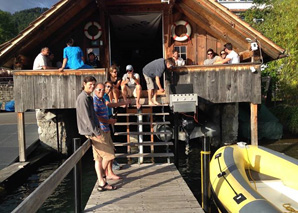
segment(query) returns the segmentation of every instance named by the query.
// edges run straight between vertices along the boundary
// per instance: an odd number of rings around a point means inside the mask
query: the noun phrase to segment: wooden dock
[[[192,213],[202,213],[204,212],[177,169],[174,164],[135,164],[131,165],[126,165],[116,173],[124,178],[118,181],[109,181],[109,183],[119,187],[114,191],[97,192],[97,184],[96,184],[89,199],[85,208],[84,212],[99,212],[103,213],[114,212],[130,212],[154,212],[163,213],[167,212]]]

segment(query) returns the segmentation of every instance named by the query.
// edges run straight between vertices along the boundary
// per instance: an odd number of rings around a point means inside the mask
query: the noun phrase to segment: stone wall
[[[0,110],[5,110],[5,103],[14,99],[13,94],[13,84],[12,71],[1,68],[0,73]]]
[[[39,138],[41,143],[54,149],[63,154],[69,155],[72,151],[72,142],[73,138],[78,137],[82,137],[78,133],[76,122],[76,113],[75,109],[66,109],[62,110],[36,110],[36,115],[38,128]],[[82,142],[84,142],[86,138],[82,138]],[[58,144],[57,140],[59,141],[59,145]],[[58,132],[58,137],[56,136]],[[59,150],[58,149],[59,146]]]

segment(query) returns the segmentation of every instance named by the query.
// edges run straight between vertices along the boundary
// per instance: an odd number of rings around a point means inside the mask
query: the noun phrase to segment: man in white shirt
[[[213,63],[216,64],[224,64],[226,63],[231,64],[235,64],[240,63],[240,58],[238,54],[233,50],[233,47],[231,43],[226,43],[224,46],[224,50],[227,54],[226,58],[220,61]]]
[[[140,84],[140,77],[138,73],[134,73],[134,69],[133,69],[132,65],[127,65],[126,68],[127,73],[123,75],[122,81],[121,84],[122,95],[125,102],[127,101],[127,97],[136,97],[136,104],[138,110],[141,106],[140,102],[139,102],[142,90],[142,88]]]
[[[34,61],[33,66],[33,70],[39,70],[52,69],[55,67],[52,67],[48,66],[48,58],[47,58],[49,55],[50,51],[48,47],[43,47],[41,50],[41,51],[37,56]]]

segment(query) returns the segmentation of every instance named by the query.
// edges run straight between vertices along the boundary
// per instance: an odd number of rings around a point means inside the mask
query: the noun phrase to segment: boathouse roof
[[[74,0],[61,0],[34,21],[16,37],[7,42],[0,45],[0,65],[4,65],[12,58],[20,54],[26,55],[34,50],[38,49],[45,44],[49,46],[54,44],[66,37],[68,33],[75,29],[82,21],[87,19],[97,10],[108,14],[109,8],[131,7],[134,5],[142,5],[157,6],[163,4],[163,7],[175,8],[216,38],[223,42],[231,42],[235,47],[241,51],[245,51],[249,45],[246,38],[259,42],[264,56],[264,61],[270,61],[284,57],[285,50],[263,35],[219,3],[214,0],[170,0],[169,4],[163,3],[159,0],[148,0],[144,1],[136,0],[86,0],[82,1]]]

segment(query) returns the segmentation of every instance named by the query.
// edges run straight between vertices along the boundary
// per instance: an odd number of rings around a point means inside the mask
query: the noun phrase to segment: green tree
[[[30,23],[36,19],[43,13],[47,10],[49,9],[47,8],[31,8],[33,9],[29,9],[16,12],[12,15],[15,25],[16,23],[17,31],[20,32],[26,28]]]
[[[12,38],[16,33],[17,32],[15,27],[14,24],[13,19],[10,13],[6,12],[0,10],[0,44],[1,44]]]
[[[0,44],[1,44],[13,38],[14,37],[27,27],[29,26],[29,24],[37,18],[49,8],[33,8],[31,9],[23,10],[12,14],[0,10]]]
[[[289,103],[297,104],[298,97],[298,71],[297,67],[298,51],[298,18],[297,20],[298,9],[296,0],[265,0],[267,1],[258,0],[254,2],[256,6],[249,10],[244,14],[245,20],[262,33],[280,46],[286,49],[286,53],[288,57],[268,63],[268,68],[264,71],[263,75],[270,75],[277,84],[282,92],[278,94],[281,99]],[[255,23],[253,20],[254,18],[259,19],[264,19],[263,22]],[[261,5],[264,7],[257,7]]]

